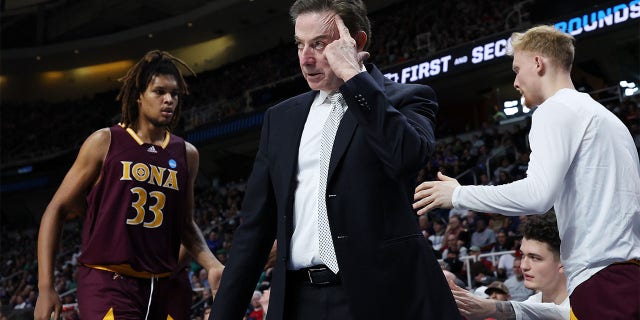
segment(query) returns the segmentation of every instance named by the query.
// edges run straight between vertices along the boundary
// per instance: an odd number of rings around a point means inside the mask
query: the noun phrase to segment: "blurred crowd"
[[[371,61],[383,68],[425,56],[469,41],[505,30],[505,14],[514,11],[514,5],[506,0],[448,2],[405,0],[372,14],[372,34]],[[306,89],[304,82],[299,79],[300,74],[292,38],[265,52],[233,62],[215,70],[203,72],[196,77],[187,77],[191,94],[185,99],[182,128],[188,130],[204,124],[219,122],[237,115],[263,109],[285,97],[291,96],[296,90],[301,92]],[[12,112],[4,112],[1,119],[2,147],[2,164],[49,157],[77,148],[89,134],[99,128],[111,125],[118,121],[119,107],[115,100],[117,91],[110,91],[77,100],[54,103],[42,101],[13,105],[3,104],[2,108]],[[455,25],[449,22],[456,19]]]

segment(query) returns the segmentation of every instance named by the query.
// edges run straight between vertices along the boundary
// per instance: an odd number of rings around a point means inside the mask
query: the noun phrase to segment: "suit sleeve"
[[[241,211],[242,221],[238,228],[234,233],[234,238],[228,260],[222,277],[220,286],[212,307],[212,319],[218,320],[235,319],[242,319],[245,313],[261,272],[265,264],[275,238],[277,220],[274,193],[269,172],[268,158],[269,122],[270,111],[266,111],[259,147],[251,174],[248,181]]]
[[[384,88],[370,73],[362,72],[342,85],[340,89],[349,107],[347,112],[351,112],[356,118],[359,124],[366,132],[368,141],[384,165],[386,173],[393,177],[401,177],[405,178],[415,174],[424,164],[434,149],[435,144],[434,129],[435,117],[438,107],[434,91],[429,86],[419,85],[404,85],[394,83],[384,78]]]

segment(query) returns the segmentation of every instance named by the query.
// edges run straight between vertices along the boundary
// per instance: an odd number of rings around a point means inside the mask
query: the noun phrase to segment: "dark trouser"
[[[79,265],[77,272],[78,290],[78,306],[82,319],[115,319],[119,320],[162,319],[167,319],[168,294],[170,291],[168,278],[158,279],[146,279],[123,276],[113,272],[95,269]]]
[[[640,319],[640,265],[630,262],[628,263],[612,264],[603,269],[581,284],[573,291],[570,297],[570,302],[573,315],[579,320],[623,320]]]
[[[345,290],[340,281],[319,285],[310,283],[307,277],[299,271],[288,273],[287,280],[287,285],[285,297],[285,319],[290,320],[349,320],[353,319],[349,309],[348,298]]]

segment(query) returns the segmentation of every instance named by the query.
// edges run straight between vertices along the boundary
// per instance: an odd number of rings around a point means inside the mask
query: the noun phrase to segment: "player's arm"
[[[110,134],[109,129],[100,129],[85,140],[73,165],[66,175],[54,196],[48,205],[41,219],[37,245],[38,265],[38,279],[39,295],[34,312],[35,320],[50,319],[51,313],[55,309],[57,315],[61,306],[59,298],[53,286],[53,276],[55,264],[55,256],[58,247],[63,225],[65,220],[74,218],[84,214],[86,207],[86,194],[99,178],[101,168],[110,144]]]
[[[194,193],[194,187],[199,165],[199,155],[197,149],[189,143],[186,143],[187,157],[189,172],[189,180],[187,188],[187,207],[185,211],[183,225],[181,232],[181,240],[184,247],[194,259],[199,264],[205,268],[208,272],[209,283],[213,293],[218,288],[222,272],[224,267],[214,256],[208,247],[204,238],[200,230],[193,219],[193,212],[195,204]]]

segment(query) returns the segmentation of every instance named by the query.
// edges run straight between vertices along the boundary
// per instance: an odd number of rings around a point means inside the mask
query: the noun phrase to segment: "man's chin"
[[[152,124],[156,127],[166,127],[170,125],[171,123],[171,119],[166,119],[168,120],[162,120],[152,121]]]
[[[315,90],[321,90],[323,89],[322,82],[320,81],[315,81],[307,78],[307,83],[310,89]]]
[[[524,282],[524,287],[526,287],[528,289],[533,290],[537,290],[535,289],[536,287],[535,283],[534,283],[530,281],[525,279]]]

